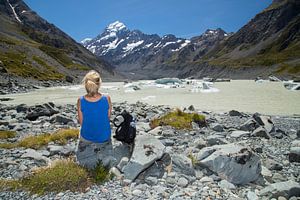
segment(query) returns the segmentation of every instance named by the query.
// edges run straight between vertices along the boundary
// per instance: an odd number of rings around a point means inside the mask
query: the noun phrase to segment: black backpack
[[[128,144],[132,144],[133,143],[136,136],[136,132],[135,121],[134,117],[128,112],[125,109],[121,114],[115,117],[113,121],[114,124],[117,128],[114,136],[113,137],[117,140]],[[121,120],[121,124],[120,122]]]

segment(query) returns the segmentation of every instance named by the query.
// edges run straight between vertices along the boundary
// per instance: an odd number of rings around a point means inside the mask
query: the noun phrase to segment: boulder
[[[232,111],[229,111],[229,115],[232,116],[242,116],[242,114],[238,111],[234,110],[230,110]]]
[[[234,184],[246,184],[253,181],[257,180],[259,178],[261,171],[261,162],[259,157],[247,147],[241,146],[242,145],[231,143],[233,144],[217,145],[201,149],[197,156],[198,163],[203,166],[208,168],[219,175],[223,179],[225,179]]]
[[[52,103],[46,103],[42,105],[37,105],[29,108],[30,112],[28,114],[27,112],[26,118],[30,120],[30,121],[34,121],[41,116],[51,116],[55,114],[60,113],[54,108],[54,104]]]
[[[300,160],[300,147],[291,147],[289,154],[289,161],[292,162],[298,162],[299,164]]]
[[[193,167],[191,159],[186,156],[182,154],[174,154],[176,155],[172,155],[172,171],[179,173],[177,174],[182,174],[190,176],[196,176],[195,171]]]
[[[218,145],[222,144],[226,144],[228,143],[225,139],[223,135],[219,135],[218,134],[214,135],[211,135],[207,137],[207,142],[208,146]]]
[[[57,115],[53,115],[50,120],[51,123],[56,122],[60,124],[68,124],[70,122],[74,122],[73,119],[70,118],[66,116],[59,114],[55,114]]]
[[[23,158],[30,158],[35,160],[42,161],[46,163],[50,162],[50,159],[44,156],[43,155],[43,154],[33,149],[26,149],[24,154],[20,157]]]
[[[125,179],[128,179],[132,181],[144,170],[147,168],[157,160],[161,158],[163,155],[165,150],[165,146],[157,139],[154,137],[150,135],[138,135],[135,140],[135,144],[132,155],[127,165],[123,167],[122,172],[124,173]]]
[[[254,119],[259,125],[264,127],[268,133],[270,133],[274,131],[275,131],[275,127],[270,117],[266,116],[263,116],[257,113],[256,112],[253,116]]]
[[[257,121],[252,120],[254,119],[250,119],[248,120],[243,124],[240,126],[240,130],[247,131],[249,132],[255,130],[258,126],[256,122]]]
[[[237,131],[232,131],[230,135],[230,137],[234,138],[247,137],[251,134],[249,133],[251,132],[245,131],[235,130]]]
[[[211,129],[217,132],[223,132],[224,128],[223,130],[223,126],[217,123],[214,123],[210,125]]]
[[[266,196],[271,199],[272,198],[277,198],[280,196],[282,196],[286,198],[289,198],[293,196],[300,196],[300,184],[291,180],[287,181],[274,183],[266,187],[260,191],[260,196]]]
[[[268,139],[272,138],[271,137],[267,130],[263,127],[259,126],[261,127],[256,128],[251,135],[257,137],[262,137]]]
[[[69,145],[62,146],[58,145],[48,145],[47,149],[50,153],[50,155],[54,155],[56,154],[66,156],[73,154],[75,151],[75,146]]]
[[[73,83],[74,79],[72,76],[66,75],[65,80],[67,81],[65,82]]]

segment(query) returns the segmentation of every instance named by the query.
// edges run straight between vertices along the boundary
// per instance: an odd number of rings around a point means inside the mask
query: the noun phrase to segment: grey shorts
[[[104,166],[109,168],[115,165],[116,164],[116,160],[114,157],[113,149],[112,144],[110,139],[109,141],[102,143],[96,143],[89,141],[86,140],[82,138],[79,138],[78,141],[77,147],[75,152],[76,158],[77,161],[79,165],[84,166],[90,169],[94,168],[97,164],[97,163],[101,161]]]

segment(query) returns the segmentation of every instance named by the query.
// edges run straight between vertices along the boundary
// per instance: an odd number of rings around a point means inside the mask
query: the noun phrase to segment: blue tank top
[[[108,115],[109,109],[109,105],[108,100],[106,96],[102,95],[102,96],[99,100],[95,102],[91,102],[87,101],[84,97],[80,97],[81,109],[81,110],[83,117],[82,125],[80,133],[83,138],[90,141],[94,142],[101,143],[108,141],[111,137],[111,133],[110,122]]]

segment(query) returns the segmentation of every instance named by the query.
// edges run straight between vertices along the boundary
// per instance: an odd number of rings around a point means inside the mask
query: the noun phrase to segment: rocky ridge
[[[161,126],[151,129],[149,125],[149,120],[163,115],[173,109],[167,106],[153,106],[138,102],[135,104],[115,103],[113,107],[113,118],[125,108],[137,117],[137,130],[136,147],[133,152],[135,163],[145,163],[137,177],[129,176],[133,171],[126,171],[126,166],[131,163],[133,158],[123,157],[121,162],[116,167],[116,174],[123,171],[124,175],[120,174],[112,180],[102,185],[95,185],[87,189],[86,193],[73,193],[68,191],[57,194],[52,193],[42,196],[30,195],[26,192],[19,191],[13,192],[3,190],[0,194],[0,198],[7,199],[90,199],[97,198],[116,199],[137,199],[144,198],[165,199],[208,199],[296,199],[300,197],[299,173],[300,118],[291,116],[263,116],[257,113],[253,114],[231,111],[227,113],[216,113],[194,110],[192,106],[185,112],[198,112],[205,115],[208,126],[200,128],[197,124],[193,124],[193,130],[177,130],[168,126]],[[52,132],[61,128],[80,128],[76,122],[76,109],[74,105],[56,105],[52,103],[48,103],[41,105],[32,106],[20,105],[12,106],[0,105],[1,114],[0,129],[17,131],[17,136],[0,142],[13,142],[28,135],[38,135],[43,132]],[[11,149],[0,149],[1,178],[9,179],[22,177],[25,173],[31,173],[32,168],[48,165],[53,160],[66,157],[74,154],[76,144],[74,140],[63,146],[52,143],[40,150],[19,148]],[[146,153],[150,155],[154,152],[156,156],[151,156],[147,162],[139,160],[145,158]],[[113,140],[113,145],[117,146],[122,144]],[[137,165],[131,165],[136,170]],[[144,137],[151,139],[144,141]],[[245,170],[240,174],[240,170]],[[143,151],[138,150],[142,147]]]

